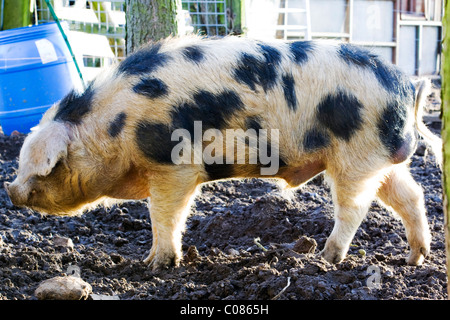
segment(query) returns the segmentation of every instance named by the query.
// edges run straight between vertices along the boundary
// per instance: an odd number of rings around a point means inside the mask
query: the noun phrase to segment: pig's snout
[[[16,206],[21,206],[25,205],[27,198],[27,196],[24,197],[23,192],[20,192],[20,188],[19,186],[9,182],[4,182],[4,187],[11,202]]]

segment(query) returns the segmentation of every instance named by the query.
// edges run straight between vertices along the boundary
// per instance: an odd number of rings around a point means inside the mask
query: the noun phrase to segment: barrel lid
[[[63,38],[56,23],[52,22],[43,24],[7,30],[0,32],[0,73],[19,71],[23,69],[27,69],[35,67],[40,67],[58,63],[65,63],[72,59]],[[62,22],[61,24],[67,33],[68,27],[67,22]]]
[[[0,45],[4,45],[10,43],[14,43],[28,40],[39,39],[44,38],[51,34],[58,33],[60,32],[56,23],[55,22],[51,22],[42,24],[6,30],[0,32]],[[67,22],[64,21],[60,23],[66,33],[68,29]]]

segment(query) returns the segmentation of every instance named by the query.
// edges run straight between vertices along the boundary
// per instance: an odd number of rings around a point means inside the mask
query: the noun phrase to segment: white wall
[[[334,36],[340,40],[347,41],[365,46],[375,53],[390,61],[397,60],[397,64],[408,74],[412,75],[416,74],[425,75],[437,74],[439,70],[438,61],[439,56],[440,22],[426,22],[401,20],[397,21],[398,25],[398,40],[395,36],[396,25],[394,25],[396,12],[394,6],[394,1],[386,0],[353,0],[353,9],[348,8],[349,0],[310,0],[311,29],[313,38],[320,38]],[[258,38],[275,38],[277,25],[279,16],[280,0],[245,0],[247,36]],[[288,25],[304,25],[304,15],[297,13],[290,13],[286,15]],[[302,8],[305,0],[287,0],[290,8]],[[352,24],[350,29],[349,16],[352,11]],[[397,47],[397,57],[393,56]],[[422,41],[418,43],[419,33]]]

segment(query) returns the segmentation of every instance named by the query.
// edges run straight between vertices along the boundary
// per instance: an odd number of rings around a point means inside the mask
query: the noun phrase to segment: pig
[[[279,180],[287,190],[295,190],[323,172],[330,185],[334,207],[335,224],[320,255],[330,263],[339,263],[344,259],[358,227],[375,199],[402,218],[410,248],[407,264],[420,266],[429,252],[431,238],[426,216],[423,191],[410,174],[408,164],[421,135],[441,162],[441,140],[429,131],[420,117],[431,83],[422,79],[413,82],[396,67],[364,48],[345,43],[322,41],[266,41],[230,36],[225,38],[174,37],[147,44],[99,76],[82,92],[72,91],[44,114],[37,129],[26,137],[19,156],[19,166],[16,179],[5,187],[13,205],[52,215],[77,215],[96,206],[117,201],[147,199],[153,234],[152,248],[144,262],[157,269],[180,265],[182,236],[190,208],[201,184],[217,180],[255,177]],[[242,152],[233,152],[239,143]]]

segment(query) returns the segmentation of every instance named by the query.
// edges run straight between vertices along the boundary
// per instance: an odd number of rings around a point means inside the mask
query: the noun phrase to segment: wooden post
[[[228,24],[228,30],[231,34],[238,35],[242,34],[243,32],[242,27],[243,29],[243,12],[244,0],[227,0],[226,3],[229,16],[228,19],[229,19]]]
[[[30,1],[32,0],[4,0],[4,12],[0,13],[3,15],[3,30],[16,28],[28,26],[31,22]]]
[[[126,0],[126,48],[127,54],[131,53],[137,48],[143,44],[151,40],[156,41],[169,36],[174,36],[178,34],[177,13],[177,9],[181,7],[181,0]]]
[[[441,74],[442,78],[442,89],[441,93],[442,99],[442,114],[443,122],[442,127],[443,149],[444,156],[443,161],[443,178],[444,222],[446,241],[447,283],[447,289],[448,299],[450,296],[450,200],[449,202],[450,194],[450,42],[449,35],[447,32],[448,27],[450,27],[450,17],[449,13],[450,7],[450,0],[445,0],[445,15],[443,19],[443,26],[444,38],[443,45],[442,70]]]

